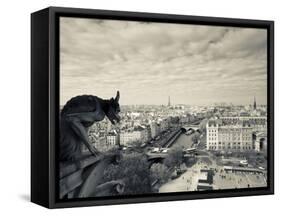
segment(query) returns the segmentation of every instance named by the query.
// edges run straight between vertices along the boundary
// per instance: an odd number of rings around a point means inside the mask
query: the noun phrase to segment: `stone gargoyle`
[[[101,184],[103,173],[103,171],[109,164],[117,162],[120,155],[116,154],[102,154],[93,146],[91,144],[88,137],[88,130],[95,122],[102,121],[106,116],[113,125],[120,121],[119,111],[120,112],[119,100],[120,95],[118,90],[116,97],[108,100],[105,100],[93,95],[87,95],[77,96],[69,100],[62,109],[60,115],[60,146],[59,150],[60,174],[60,198],[75,198],[80,197],[103,196],[121,193],[124,189],[124,183],[120,180],[103,183]],[[83,153],[82,148],[84,144],[90,152],[87,154]]]

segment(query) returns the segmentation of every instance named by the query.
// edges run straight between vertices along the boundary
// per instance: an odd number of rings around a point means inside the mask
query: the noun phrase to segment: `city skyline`
[[[206,104],[197,105],[195,104],[190,104],[178,103],[174,104],[171,102],[170,101],[170,105],[166,103],[166,105],[164,102],[160,104],[127,104],[120,104],[121,108],[123,106],[162,106],[171,107],[183,105],[186,106],[196,106],[200,107],[215,106],[223,105],[228,106],[232,106],[230,105],[237,106],[250,106],[254,107],[253,102],[250,101],[248,104],[234,104],[230,102],[229,103],[223,102],[217,103],[215,102],[211,104],[206,105]],[[268,104],[256,104],[256,107],[260,106],[264,106]],[[61,109],[65,104],[60,104]]]
[[[60,77],[61,91],[60,104],[63,105],[72,97],[83,94],[92,94],[104,98],[110,98],[116,94],[116,89],[121,92],[120,105],[146,104],[153,105],[167,105],[167,97],[171,96],[171,104],[206,105],[212,105],[216,103],[231,103],[235,105],[251,105],[255,96],[257,100],[257,105],[266,104],[267,98],[267,41],[266,30],[259,29],[190,25],[150,23],[141,22],[123,21],[71,18],[60,18],[61,26],[60,31],[60,53],[61,57],[60,70]]]

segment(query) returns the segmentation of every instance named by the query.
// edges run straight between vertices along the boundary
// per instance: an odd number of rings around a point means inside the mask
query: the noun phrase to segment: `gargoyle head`
[[[120,109],[119,102],[120,94],[118,90],[117,93],[117,94],[115,98],[111,98],[109,101],[107,112],[105,113],[107,117],[110,121],[113,124],[115,124],[121,121],[119,120],[121,119],[119,115]]]

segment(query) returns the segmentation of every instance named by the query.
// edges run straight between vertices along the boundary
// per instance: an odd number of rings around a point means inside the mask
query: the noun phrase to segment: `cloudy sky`
[[[266,104],[267,55],[266,50],[267,42],[266,30],[260,29],[221,27],[190,25],[137,22],[74,18],[60,18],[60,49],[61,97],[60,101],[62,105],[73,96],[84,94],[90,94],[105,98],[110,98],[116,94],[116,90],[120,90],[120,104],[167,104],[169,94],[173,104],[208,105],[221,102],[237,104],[251,104],[255,95],[259,104]]]

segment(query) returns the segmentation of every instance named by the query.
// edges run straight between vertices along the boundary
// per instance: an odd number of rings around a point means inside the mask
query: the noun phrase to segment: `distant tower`
[[[254,97],[254,102],[253,107],[255,111],[256,109],[256,97]]]
[[[168,100],[168,106],[170,107],[171,106],[170,97],[169,95]]]

